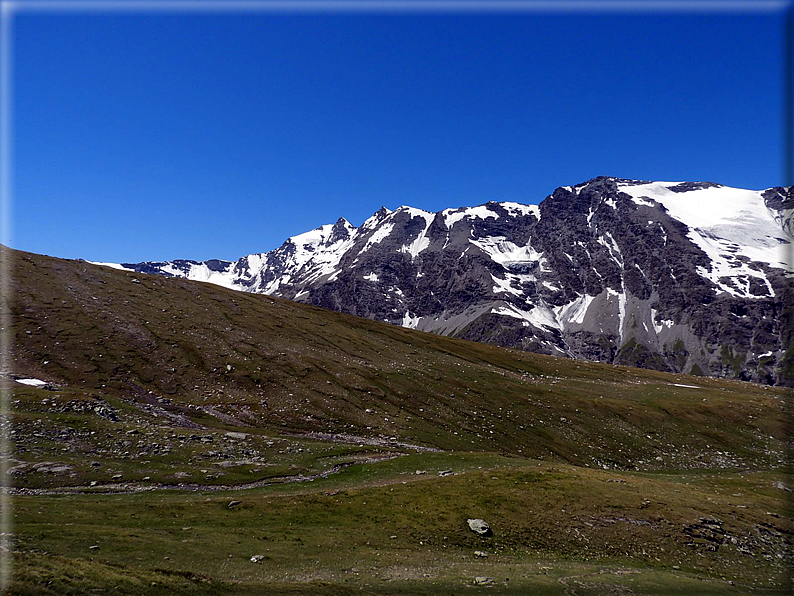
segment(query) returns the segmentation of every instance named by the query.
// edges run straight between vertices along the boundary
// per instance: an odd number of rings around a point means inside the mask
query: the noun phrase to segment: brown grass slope
[[[782,460],[785,422],[781,405],[786,390],[732,381],[690,377],[541,356],[413,331],[265,296],[241,293],[202,283],[124,272],[92,264],[14,252],[12,278],[16,373],[64,385],[96,399],[116,399],[141,409],[155,404],[171,424],[269,429],[281,432],[347,433],[446,449],[488,451],[562,460],[575,464],[630,469],[712,467],[770,468]]]

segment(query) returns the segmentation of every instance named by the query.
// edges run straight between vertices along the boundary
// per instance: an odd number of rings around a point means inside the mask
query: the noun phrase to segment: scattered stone
[[[91,550],[98,550],[100,548],[99,545],[92,545],[88,548]]]
[[[138,284],[142,283],[136,278],[132,278],[131,281],[133,283]]]
[[[250,561],[254,563],[258,563],[265,559],[267,557],[264,555],[259,554],[251,556]]]
[[[485,586],[491,586],[495,584],[493,578],[480,576],[474,578],[474,585]]]
[[[489,554],[483,551],[478,550],[473,552],[476,557],[483,558],[487,558]]]
[[[422,475],[427,473],[426,470],[416,470],[415,474],[418,475]]]
[[[33,464],[31,463],[22,463],[16,466],[9,468],[6,473],[13,476],[17,476],[31,472],[35,472],[57,474],[62,474],[72,470],[74,466],[58,462],[46,461]]]
[[[443,477],[444,476],[452,475],[454,471],[450,470],[443,470],[438,472],[438,475]]]
[[[111,477],[111,480],[121,480],[123,476],[120,472],[119,474],[116,474]]]
[[[228,508],[231,509],[241,504],[243,502],[238,500],[233,500],[228,503]]]
[[[229,438],[242,440],[247,438],[247,433],[238,432],[234,432],[230,431],[225,433],[225,436]]]
[[[481,519],[467,519],[467,524],[471,530],[479,535],[484,536],[491,536],[493,533],[488,523]]]

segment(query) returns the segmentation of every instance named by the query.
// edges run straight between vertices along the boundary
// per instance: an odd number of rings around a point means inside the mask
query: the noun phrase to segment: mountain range
[[[242,291],[266,294],[429,332],[541,353],[676,372],[735,378],[770,384],[791,384],[792,376],[785,349],[791,345],[793,300],[787,259],[794,230],[794,187],[777,187],[759,191],[739,189],[708,182],[656,182],[600,177],[576,185],[558,188],[537,205],[497,202],[433,213],[405,206],[392,211],[383,207],[357,228],[345,219],[290,238],[273,251],[245,256],[236,261],[195,260],[108,264],[122,269],[209,282]]]

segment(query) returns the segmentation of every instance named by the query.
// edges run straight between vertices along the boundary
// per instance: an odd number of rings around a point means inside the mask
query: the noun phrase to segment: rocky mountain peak
[[[653,182],[601,176],[576,185],[559,187],[538,205],[493,202],[432,213],[404,205],[393,211],[383,207],[357,228],[341,217],[336,223],[293,237],[275,251],[246,257],[236,263],[179,261],[125,266],[134,270],[200,279],[247,291],[271,294],[413,328],[544,353],[690,373],[736,377],[770,383],[783,382],[782,363],[787,337],[778,313],[793,306],[783,249],[791,247],[793,189],[742,190],[708,182]]]

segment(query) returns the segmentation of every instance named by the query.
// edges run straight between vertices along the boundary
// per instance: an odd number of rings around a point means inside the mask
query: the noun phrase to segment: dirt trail
[[[637,570],[623,570],[601,569],[596,572],[590,572],[560,577],[558,581],[563,587],[564,592],[566,596],[577,596],[577,588],[589,594],[595,590],[600,594],[607,596],[630,596],[636,593],[630,587],[618,584],[614,584],[599,582],[590,582],[584,581],[584,578],[593,578],[603,574],[620,575],[639,573]]]
[[[308,432],[304,433],[292,433],[284,432],[283,435],[298,438],[319,440],[347,444],[362,444],[381,447],[400,448],[405,448],[420,452],[441,452],[442,450],[437,448],[409,443],[400,441],[395,438],[377,437],[368,437],[343,433]]]
[[[0,492],[12,495],[75,495],[82,494],[91,495],[128,494],[167,490],[197,492],[203,491],[212,492],[225,492],[238,491],[258,488],[274,485],[309,482],[335,474],[343,469],[353,465],[372,463],[390,460],[405,454],[399,453],[361,459],[356,461],[339,463],[324,471],[309,475],[301,474],[269,477],[269,478],[237,485],[186,483],[169,484],[159,483],[141,483],[125,482],[95,486],[70,486],[46,488],[3,488]]]

